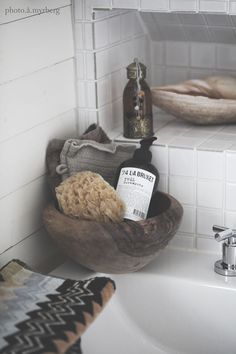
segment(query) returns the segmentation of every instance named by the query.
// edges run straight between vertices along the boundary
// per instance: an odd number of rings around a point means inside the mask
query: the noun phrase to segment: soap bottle
[[[146,76],[146,66],[140,62],[135,58],[133,63],[130,64],[127,68],[127,77],[129,80],[127,84],[124,89],[123,96],[123,119],[124,137],[134,139],[140,139],[149,137],[153,136],[153,123],[152,102],[152,98],[151,91],[148,85],[145,80]]]
[[[146,138],[140,141],[141,147],[135,150],[133,157],[123,162],[117,169],[115,187],[118,194],[124,202],[126,206],[126,211],[124,217],[126,219],[137,221],[146,219],[152,195],[156,190],[159,180],[159,174],[156,168],[151,163],[152,155],[149,149],[156,137],[149,138]]]

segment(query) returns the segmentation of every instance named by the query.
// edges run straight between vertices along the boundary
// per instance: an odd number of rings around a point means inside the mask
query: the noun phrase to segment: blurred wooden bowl
[[[174,117],[196,124],[200,125],[204,125],[227,124],[236,122],[236,100],[232,99],[216,98],[212,98],[201,96],[197,96],[180,93],[170,92],[162,90],[157,88],[152,88],[152,98],[153,104],[162,109],[169,114],[173,115]]]
[[[108,273],[125,273],[137,271],[156,258],[160,251],[165,247],[175,234],[180,224],[183,213],[183,209],[180,203],[174,198],[168,194],[157,192],[153,195],[150,206],[148,218],[139,222],[129,221],[124,221],[120,223],[100,223],[92,221],[74,219],[62,214],[52,203],[45,208],[43,215],[44,224],[49,234],[61,250],[70,258],[76,262],[88,268],[97,272]]]

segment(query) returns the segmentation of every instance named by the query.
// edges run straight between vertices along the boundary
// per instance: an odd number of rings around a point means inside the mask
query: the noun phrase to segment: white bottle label
[[[119,178],[116,189],[117,193],[124,202],[126,207],[126,211],[124,217],[125,218],[136,221],[146,219],[151,198],[156,178],[155,175],[143,169],[138,168],[134,167],[125,167],[121,169]]]

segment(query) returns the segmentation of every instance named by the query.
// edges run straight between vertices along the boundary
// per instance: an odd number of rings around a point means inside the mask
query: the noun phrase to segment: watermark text
[[[32,15],[38,15],[42,14],[47,13],[58,15],[60,14],[60,8],[48,8],[47,6],[43,8],[32,8],[28,7],[24,8],[17,8],[9,6],[8,8],[5,8],[5,15],[19,14]]]

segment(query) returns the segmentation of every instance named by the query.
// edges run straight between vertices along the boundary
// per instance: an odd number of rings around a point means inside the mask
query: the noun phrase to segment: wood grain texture
[[[183,213],[183,208],[177,200],[168,194],[157,192],[152,199],[147,220],[139,221],[140,222],[126,221],[119,223],[99,223],[92,221],[73,219],[61,213],[51,204],[46,207],[43,214],[44,225],[52,238],[61,250],[68,256],[75,261],[84,266],[95,271],[106,273],[125,273],[137,271],[156,258],[160,250],[164,248],[177,231],[181,221]]]
[[[157,106],[165,111],[170,114],[182,120],[185,120],[192,123],[202,125],[227,124],[236,122],[236,100],[226,99],[219,99],[211,98],[200,96],[192,96],[190,95],[164,91],[155,89],[152,89],[152,94],[153,104]]]

